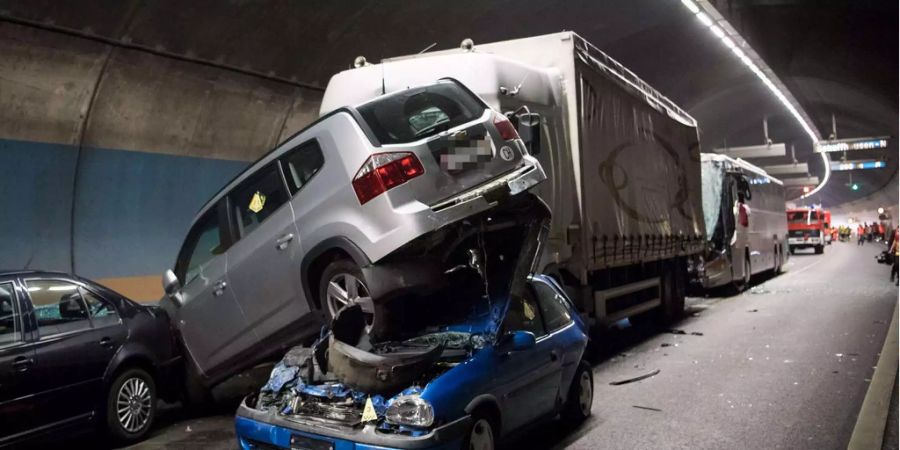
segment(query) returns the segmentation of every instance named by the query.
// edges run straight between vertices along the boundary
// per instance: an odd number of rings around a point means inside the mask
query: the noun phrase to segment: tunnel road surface
[[[889,280],[890,266],[875,263],[874,256],[887,247],[881,243],[862,246],[837,242],[827,248],[824,255],[794,254],[782,275],[760,282],[741,295],[722,298],[688,298],[687,318],[672,327],[687,334],[674,334],[662,330],[630,347],[621,348],[594,367],[595,391],[592,419],[573,430],[560,423],[530,437],[524,437],[516,448],[633,449],[846,449],[897,302],[897,289]],[[638,382],[613,387],[609,383],[658,370],[659,374]]]
[[[782,276],[754,281],[752,289],[732,297],[689,297],[686,318],[669,329],[643,329],[637,326],[612,333],[594,367],[595,393],[592,418],[576,428],[559,421],[534,426],[504,447],[510,449],[845,449],[851,434],[897,302],[897,289],[888,280],[890,266],[875,263],[874,256],[886,247],[882,244],[835,243],[822,255],[801,253],[792,257]],[[231,408],[219,415],[193,419],[164,418],[148,440],[133,448],[190,447],[235,448]],[[609,383],[656,371],[660,373],[640,381],[616,386]]]

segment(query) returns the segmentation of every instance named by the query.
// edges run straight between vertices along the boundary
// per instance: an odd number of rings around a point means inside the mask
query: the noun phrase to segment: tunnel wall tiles
[[[16,220],[0,220],[0,233],[4,242],[0,257],[0,267],[7,269],[27,268],[70,271],[70,248],[74,249],[75,273],[88,278],[101,280],[138,300],[156,300],[161,290],[157,287],[160,274],[172,265],[190,222],[201,206],[229,180],[247,166],[247,162],[170,155],[166,154],[91,148],[82,151],[75,198],[74,241],[70,242],[71,206],[77,150],[72,146],[0,139],[0,152],[9,169],[0,180],[4,215]],[[146,282],[145,276],[156,280],[155,284]]]
[[[3,212],[0,221],[0,270],[29,268],[68,271],[70,264],[70,233],[71,203],[76,153],[69,145],[6,140],[0,140],[0,156],[3,162],[3,172],[0,176],[0,208]]]

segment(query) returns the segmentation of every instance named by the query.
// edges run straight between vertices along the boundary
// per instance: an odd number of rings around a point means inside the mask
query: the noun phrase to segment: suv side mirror
[[[534,347],[536,344],[536,339],[534,334],[528,331],[518,330],[519,331],[510,332],[503,336],[499,345],[502,351],[511,352],[527,350]]]
[[[163,289],[168,298],[172,300],[177,306],[181,306],[181,298],[180,294],[181,286],[180,282],[177,277],[171,269],[169,269],[163,274],[162,281]]]
[[[541,149],[541,116],[536,113],[525,113],[518,116],[518,122],[517,129],[519,134],[531,155],[536,155],[540,153]]]

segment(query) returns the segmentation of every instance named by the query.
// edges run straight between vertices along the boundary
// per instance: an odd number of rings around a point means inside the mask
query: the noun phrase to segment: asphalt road
[[[897,289],[888,280],[889,266],[876,264],[873,257],[885,247],[879,243],[858,247],[853,243],[834,243],[823,255],[799,254],[792,257],[783,274],[774,278],[759,277],[751,290],[737,296],[688,298],[687,318],[670,329],[634,326],[603,336],[603,348],[594,365],[595,393],[592,418],[574,428],[560,421],[535,426],[505,446],[518,449],[845,449],[850,437],[897,300]],[[186,418],[177,406],[164,410],[150,439],[132,448],[235,448],[232,413],[236,404],[237,393],[248,388],[248,381],[239,381],[224,396],[221,413],[201,418]],[[657,370],[659,374],[638,382],[616,386],[608,384]]]

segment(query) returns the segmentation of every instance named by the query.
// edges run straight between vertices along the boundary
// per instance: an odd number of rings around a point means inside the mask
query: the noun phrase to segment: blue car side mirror
[[[520,351],[527,350],[534,347],[536,343],[535,335],[531,332],[519,330],[512,332],[506,334],[501,341],[500,346],[503,351]]]

